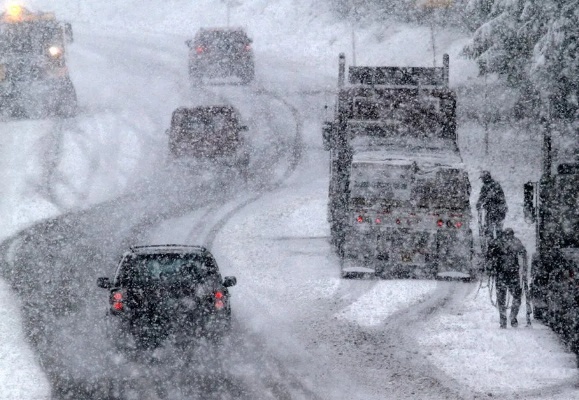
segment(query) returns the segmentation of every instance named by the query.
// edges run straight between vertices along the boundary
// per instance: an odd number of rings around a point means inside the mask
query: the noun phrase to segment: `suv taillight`
[[[196,49],[196,53],[198,54],[202,54],[205,50],[206,49],[202,46],[197,46]]]
[[[216,291],[214,295],[215,299],[215,303],[214,304],[216,308],[216,309],[220,310],[224,308],[225,304],[224,303],[224,296],[223,292],[219,291]]]
[[[123,292],[119,290],[112,292],[110,298],[111,309],[117,312],[124,311],[124,299],[125,297]]]

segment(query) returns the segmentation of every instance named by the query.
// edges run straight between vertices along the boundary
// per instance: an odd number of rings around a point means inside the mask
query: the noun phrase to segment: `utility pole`
[[[432,45],[433,63],[433,67],[436,67],[436,51],[435,40],[434,21],[434,10],[433,8],[430,22],[431,40]]]
[[[234,0],[222,0],[223,3],[225,3],[226,9],[226,23],[228,28],[230,26],[231,14],[231,8],[234,7],[238,6],[242,4],[240,1]]]
[[[356,9],[355,0],[350,0],[350,18],[351,30],[352,52],[352,65],[356,67],[356,46],[355,25]]]
[[[455,0],[422,0],[418,2],[417,1],[417,5],[425,9],[430,10],[430,27],[432,48],[433,60],[433,67],[436,67],[436,56],[435,33],[434,19],[436,15],[436,9],[446,9],[450,8],[453,4]]]
[[[490,116],[487,97],[488,90],[487,79],[487,74],[485,71],[484,78],[484,101],[483,122],[485,134],[484,136],[485,152],[485,156],[488,156],[489,146],[489,133],[488,120]]]
[[[227,12],[226,23],[227,25],[225,26],[229,27],[230,25],[230,1],[228,0],[226,0],[226,6]]]

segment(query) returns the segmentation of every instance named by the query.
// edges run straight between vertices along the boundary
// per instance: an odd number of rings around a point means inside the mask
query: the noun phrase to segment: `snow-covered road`
[[[256,82],[249,87],[226,85],[210,86],[191,91],[187,83],[184,39],[192,32],[185,10],[197,24],[209,23],[198,15],[210,2],[172,1],[173,13],[156,22],[154,14],[144,8],[120,9],[121,23],[106,8],[87,3],[96,17],[88,23],[89,10],[79,8],[75,41],[68,58],[82,109],[79,117],[65,121],[11,121],[0,124],[0,177],[6,189],[0,201],[3,276],[12,286],[0,285],[0,333],[0,399],[45,399],[50,397],[83,399],[123,391],[126,398],[299,398],[343,399],[512,397],[578,399],[575,358],[562,347],[553,333],[537,323],[530,329],[499,331],[497,311],[489,304],[488,294],[473,284],[420,281],[340,280],[339,263],[329,244],[326,219],[327,155],[322,149],[320,129],[335,81],[337,52],[347,48],[348,27],[332,21],[328,14],[311,14],[315,3],[283,1],[274,7],[258,0],[248,2],[236,12],[252,21],[258,65]],[[232,289],[237,336],[217,354],[225,361],[215,376],[200,367],[215,366],[212,353],[196,350],[178,355],[167,349],[150,360],[129,360],[113,352],[102,323],[107,295],[95,286],[96,276],[111,274],[119,254],[131,244],[153,243],[206,244],[213,250],[224,275],[237,275],[238,285]],[[165,133],[173,109],[179,105],[229,102],[238,108],[250,128],[254,149],[253,178],[246,186],[235,172],[192,163],[167,164]],[[474,199],[479,190],[478,169],[488,167],[505,187],[510,210],[507,222],[530,246],[533,231],[522,223],[522,182],[536,178],[537,168],[525,162],[538,156],[537,140],[529,132],[493,125],[488,156],[484,152],[482,126],[464,120],[459,128],[460,146],[471,177]],[[359,62],[430,65],[428,29],[400,24],[389,27],[369,27],[357,37],[369,44],[359,52]],[[473,79],[473,66],[457,56],[466,38],[449,30],[438,35],[440,49],[452,53],[451,84],[463,87]],[[206,19],[217,21],[217,9]],[[37,224],[38,219],[62,215]]]

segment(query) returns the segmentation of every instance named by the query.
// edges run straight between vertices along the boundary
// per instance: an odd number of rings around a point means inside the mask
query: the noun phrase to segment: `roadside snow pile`
[[[413,280],[393,280],[391,281],[380,281],[369,291],[341,312],[336,315],[340,319],[347,320],[363,327],[370,327],[382,325],[390,316],[399,311],[417,304],[426,299],[436,288],[436,281],[423,281],[419,284]]]
[[[0,327],[0,371],[0,400],[39,400],[50,399],[50,385],[38,365],[33,352],[23,340],[22,323],[20,315],[20,305],[16,296],[5,282],[0,281]]]
[[[432,362],[460,383],[466,385],[476,392],[492,393],[496,395],[507,395],[511,392],[529,392],[550,387],[571,385],[577,381],[577,373],[574,354],[565,351],[552,331],[535,320],[531,328],[525,327],[526,308],[524,302],[518,316],[519,328],[500,329],[498,310],[491,305],[486,289],[481,289],[477,294],[475,290],[469,294],[462,304],[456,305],[444,313],[434,317],[416,331],[421,350]]]

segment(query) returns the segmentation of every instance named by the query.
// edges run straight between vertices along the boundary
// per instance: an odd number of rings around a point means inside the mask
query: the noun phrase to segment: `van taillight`
[[[215,299],[215,307],[220,310],[224,308],[224,300],[223,302],[224,295],[222,292],[218,291],[214,293]]]
[[[112,293],[111,298],[111,306],[113,310],[118,311],[123,311],[124,309],[124,304],[123,302],[124,298],[123,293],[119,291],[116,291]]]

